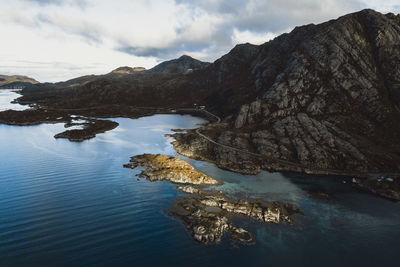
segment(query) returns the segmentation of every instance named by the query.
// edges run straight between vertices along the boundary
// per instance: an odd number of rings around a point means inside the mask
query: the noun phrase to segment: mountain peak
[[[186,56],[185,54],[181,56],[177,59],[186,59],[197,60],[191,57],[192,56],[187,55]]]
[[[171,73],[186,73],[196,69],[201,69],[206,67],[211,64],[207,62],[203,62],[193,58],[187,55],[182,55],[182,56],[176,59],[171,60],[167,61],[161,63],[149,70],[149,72],[154,73],[165,73],[163,74]]]

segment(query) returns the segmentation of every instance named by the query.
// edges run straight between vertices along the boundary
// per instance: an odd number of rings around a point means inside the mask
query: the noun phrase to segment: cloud
[[[177,24],[174,28],[175,33],[162,42],[140,44],[136,38],[126,39],[122,45],[118,45],[116,49],[126,53],[141,56],[150,56],[164,59],[174,55],[178,56],[181,51],[197,52],[202,51],[209,51],[212,55],[216,50],[227,52],[236,44],[240,42],[249,42],[261,44],[282,33],[290,30],[296,26],[311,23],[319,23],[362,8],[363,4],[356,0],[351,1],[345,0],[328,0],[323,2],[315,0],[272,0],[268,1],[260,0],[243,1],[239,0],[191,0],[187,1],[176,0],[174,8],[180,10],[180,19],[177,19]],[[216,59],[205,56],[202,60],[212,60]]]
[[[85,40],[90,43],[97,43],[97,44],[102,42],[102,38],[104,34],[104,30],[101,26],[86,20],[82,19],[71,18],[67,16],[59,15],[48,15],[43,13],[39,13],[36,17],[36,20],[41,24],[46,24],[56,28],[57,30],[62,31],[68,34],[73,34],[81,37]]]
[[[296,26],[312,23],[318,23],[366,8],[373,8],[383,12],[399,12],[400,0],[314,0],[134,0],[2,0],[2,7],[0,11],[0,36],[7,36],[7,42],[3,42],[0,57],[2,64],[0,71],[29,73],[43,79],[53,80],[71,78],[75,75],[88,74],[89,68],[70,68],[66,66],[93,66],[98,63],[97,67],[89,69],[94,73],[104,73],[122,65],[151,67],[161,61],[178,57],[184,53],[205,61],[213,61],[229,51],[235,44],[247,42],[261,44],[284,32],[288,32]],[[64,63],[44,68],[42,62]],[[23,62],[20,59],[39,63],[36,65]]]
[[[22,0],[25,1],[25,2],[37,4],[42,6],[49,5],[56,5],[60,6],[65,5],[73,5],[78,6],[82,8],[85,8],[88,4],[89,3],[85,0]]]

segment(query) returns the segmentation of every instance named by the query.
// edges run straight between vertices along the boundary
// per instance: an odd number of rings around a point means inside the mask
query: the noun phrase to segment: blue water
[[[209,163],[188,160],[200,170],[221,180],[223,184],[214,188],[222,189],[232,196],[249,196],[272,200],[283,200],[298,204],[306,214],[294,225],[281,225],[267,224],[245,219],[237,219],[236,224],[251,231],[257,240],[255,245],[242,245],[225,238],[217,245],[203,245],[193,240],[180,222],[166,214],[172,200],[185,194],[175,190],[175,186],[167,182],[150,182],[134,177],[138,170],[122,169],[122,164],[127,163],[130,156],[143,153],[161,153],[175,155],[168,139],[162,136],[173,128],[192,128],[205,121],[196,117],[175,115],[157,115],[136,120],[117,118],[120,126],[112,131],[99,135],[94,139],[78,143],[52,137],[65,129],[62,124],[46,124],[24,127],[0,125],[0,266],[149,266],[171,265],[212,266],[264,266],[268,265],[291,266],[398,266],[397,258],[400,242],[400,204],[356,191],[347,183],[342,183],[343,178],[316,177],[301,175],[263,172],[256,176],[245,176],[222,170]],[[309,197],[310,191],[323,191],[335,195],[332,201],[317,200]]]

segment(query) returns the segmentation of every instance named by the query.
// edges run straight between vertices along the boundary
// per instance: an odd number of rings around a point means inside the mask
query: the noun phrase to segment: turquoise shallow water
[[[157,115],[136,120],[122,118],[114,119],[121,124],[118,128],[81,143],[74,143],[52,137],[64,129],[62,124],[46,124],[24,127],[0,125],[0,266],[86,266],[90,265],[137,266],[183,265],[204,266],[244,265],[249,266],[281,265],[288,266],[398,266],[396,259],[398,253],[400,236],[400,204],[358,192],[347,183],[342,183],[343,178],[306,176],[302,175],[263,172],[256,176],[245,176],[222,170],[209,163],[190,160],[198,169],[223,181],[222,185],[215,187],[223,190],[234,196],[248,196],[272,200],[290,201],[299,205],[306,214],[296,225],[279,225],[267,224],[245,219],[237,219],[236,223],[252,232],[256,238],[256,245],[242,245],[225,238],[219,245],[205,245],[195,242],[189,235],[182,224],[166,214],[172,200],[185,194],[175,190],[175,185],[165,182],[150,182],[138,179],[134,176],[139,170],[122,169],[122,164],[127,163],[130,156],[143,153],[161,153],[175,155],[169,141],[163,135],[173,128],[191,128],[205,121],[190,116],[170,115]],[[321,191],[333,194],[335,198],[329,202],[309,198],[309,192]]]

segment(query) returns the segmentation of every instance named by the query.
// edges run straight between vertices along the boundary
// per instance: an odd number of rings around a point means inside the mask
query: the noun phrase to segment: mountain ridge
[[[301,171],[315,172],[319,169],[335,169],[345,171],[398,171],[400,167],[400,127],[397,122],[400,118],[400,66],[400,17],[390,13],[386,15],[367,9],[316,25],[312,24],[299,27],[259,46],[248,44],[237,45],[228,53],[212,63],[204,65],[188,73],[176,72],[172,73],[146,71],[144,75],[128,75],[116,78],[103,77],[72,89],[62,88],[56,92],[49,90],[39,91],[27,88],[21,101],[39,102],[43,105],[58,108],[100,107],[106,105],[133,106],[145,106],[164,109],[168,108],[191,107],[195,104],[202,105],[222,118],[222,122],[206,126],[201,132],[222,144],[258,153],[265,157],[257,159],[242,153],[236,153],[225,148],[212,145],[199,135],[183,133],[175,134],[177,149],[182,153],[214,162],[221,167],[237,171],[256,173],[262,169]],[[277,164],[273,159],[286,160],[304,167],[294,168]],[[171,61],[159,64],[165,67]]]

